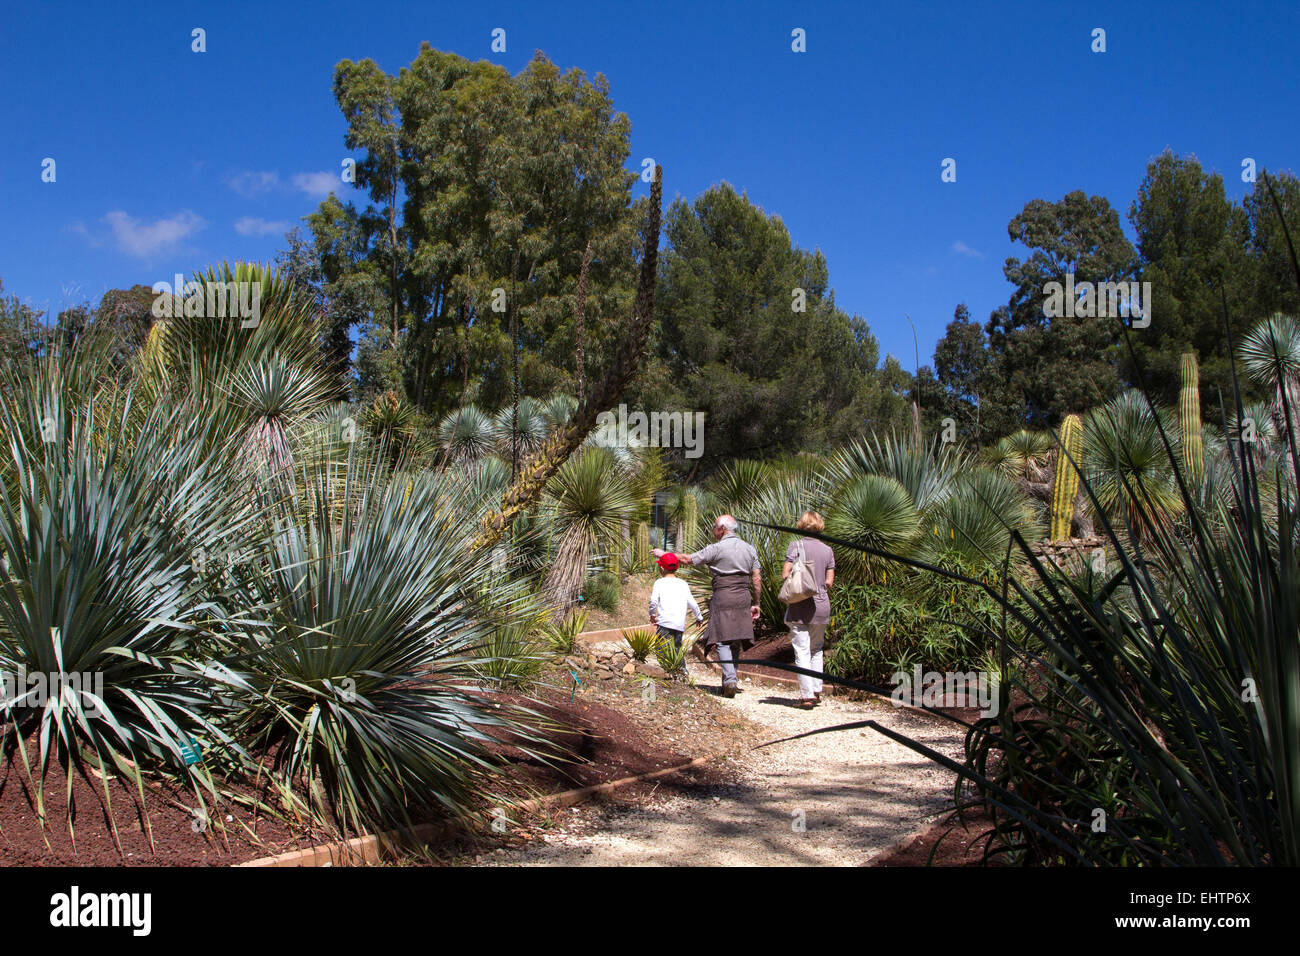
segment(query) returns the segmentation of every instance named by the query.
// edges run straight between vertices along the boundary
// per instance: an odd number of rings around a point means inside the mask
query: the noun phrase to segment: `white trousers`
[[[823,672],[823,650],[810,655],[811,638],[808,630],[800,628],[796,625],[791,625],[791,637],[796,666],[819,673]],[[822,691],[823,683],[821,679],[798,674],[801,698],[809,699]]]

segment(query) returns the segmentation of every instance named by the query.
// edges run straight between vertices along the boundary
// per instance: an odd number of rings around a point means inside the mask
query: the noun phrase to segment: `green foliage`
[[[622,628],[621,635],[626,643],[633,658],[638,661],[645,662],[648,656],[656,651],[659,640],[656,629],[650,627]]]
[[[475,678],[503,688],[525,686],[542,664],[531,637],[539,613],[492,578],[489,555],[465,549],[467,503],[455,484],[433,472],[393,481],[379,457],[357,455],[344,465],[330,465],[305,479],[301,492],[317,505],[306,512],[289,501],[272,509],[269,548],[260,560],[239,563],[236,576],[244,599],[264,623],[247,637],[226,636],[228,660],[240,662],[252,690],[241,698],[240,734],[275,755],[274,768],[286,783],[300,783],[310,796],[314,813],[354,832],[410,824],[415,818],[467,813],[470,800],[485,787],[492,761],[485,747],[494,728],[515,729],[516,708],[497,708],[469,688]],[[337,498],[351,503],[336,520],[329,502]]]
[[[601,571],[589,578],[585,591],[588,603],[608,613],[613,613],[617,611],[621,600],[621,584],[615,575],[607,571]]]
[[[1167,524],[1183,510],[1183,503],[1174,482],[1174,472],[1161,435],[1161,426],[1177,419],[1170,415],[1161,423],[1140,392],[1129,390],[1088,415],[1083,427],[1083,459],[1088,487],[1103,512],[1119,525],[1126,526],[1138,536],[1151,533],[1157,525]]]
[[[966,671],[982,668],[985,658],[997,649],[1001,626],[999,605],[981,587],[901,569],[883,574],[877,581],[837,589],[832,603],[831,644],[826,666],[831,674],[885,686],[896,671],[910,672],[919,663],[924,671]],[[959,552],[946,552],[939,557],[939,565],[959,574],[974,574],[976,569]],[[999,576],[990,572],[982,578],[991,586],[998,586]]]
[[[0,384],[0,430],[7,436],[0,488],[0,667],[13,694],[2,694],[6,731],[39,740],[37,776],[28,782],[42,816],[45,777],[53,762],[86,773],[87,762],[123,776],[141,790],[145,773],[166,772],[185,778],[200,801],[216,794],[206,765],[186,766],[180,745],[194,736],[217,764],[243,753],[224,727],[226,693],[242,681],[222,664],[207,664],[203,635],[219,622],[242,629],[243,608],[208,589],[223,550],[242,538],[255,514],[248,491],[227,481],[236,464],[231,447],[213,438],[227,428],[230,410],[185,403],[156,405],[138,416],[130,397],[98,412],[84,389],[106,366],[87,363],[80,351],[6,364]],[[28,695],[22,674],[41,675],[47,689],[62,687],[38,707]],[[107,777],[101,777],[105,800],[111,803]]]
[[[633,547],[633,573],[643,573],[649,569],[651,557],[650,530],[646,522],[642,521],[637,523]]]
[[[347,125],[345,145],[364,154],[356,169],[358,187],[366,191],[372,205],[363,212],[326,201],[312,223],[313,246],[333,261],[329,288],[370,288],[374,305],[359,347],[363,391],[380,392],[393,387],[393,371],[413,405],[436,418],[457,405],[468,375],[468,400],[487,408],[501,407],[514,397],[512,341],[516,328],[521,352],[520,395],[546,395],[566,385],[575,365],[574,287],[588,243],[593,255],[587,286],[587,315],[609,316],[626,307],[633,291],[632,253],[639,246],[631,190],[636,175],[627,170],[630,122],[614,109],[606,79],[558,69],[540,53],[515,77],[498,65],[438,51],[424,43],[415,59],[397,75],[388,75],[371,60],[339,62],[334,73],[334,93]],[[587,321],[585,345],[590,366],[600,367],[620,343],[618,323]],[[493,288],[507,290],[507,311],[493,311]]]
[[[578,610],[566,616],[558,622],[548,622],[542,629],[542,635],[546,644],[553,653],[562,656],[572,654],[576,647],[578,635],[585,629],[588,613],[584,610]]]
[[[1006,434],[1020,427],[1040,428],[1052,425],[1064,415],[1097,405],[1112,397],[1120,387],[1115,362],[1120,325],[1117,319],[1044,315],[1044,289],[1048,282],[1066,283],[1066,273],[1073,273],[1075,284],[1125,280],[1135,272],[1136,252],[1123,234],[1118,215],[1105,198],[1075,190],[1056,202],[1034,199],[1007,225],[1010,239],[1024,243],[1031,253],[1025,260],[1008,259],[1002,271],[1013,287],[1010,302],[992,315],[986,327],[992,360],[980,406],[982,425],[993,435]]]
[[[552,603],[564,609],[572,604],[586,575],[592,555],[600,549],[614,546],[621,541],[623,523],[633,518],[637,505],[626,476],[619,471],[609,453],[599,448],[587,447],[563,464],[547,486],[544,504],[556,544],[552,564],[544,583],[544,592]],[[613,583],[598,587],[603,599],[612,592],[615,607],[619,583],[615,575],[604,572]]]
[[[1247,212],[1227,198],[1223,176],[1203,168],[1194,156],[1178,157],[1168,150],[1151,160],[1129,212],[1142,262],[1141,279],[1150,282],[1157,318],[1139,334],[1132,337],[1133,358],[1124,350],[1118,356],[1125,381],[1137,385],[1139,368],[1152,400],[1159,405],[1175,403],[1181,387],[1180,355],[1193,351],[1200,359],[1200,378],[1210,395],[1231,396],[1233,388],[1220,290],[1233,302],[1245,305],[1255,294],[1258,261],[1251,253],[1250,221]],[[1227,317],[1233,340],[1238,343],[1257,316],[1247,307]],[[1219,411],[1216,400],[1212,412],[1217,418]]]
[[[689,651],[694,643],[694,638],[684,636],[679,647],[671,638],[659,637],[654,645],[653,653],[660,667],[667,672],[670,678],[677,679],[684,677],[685,667]]]
[[[691,202],[679,198],[666,213],[664,233],[668,244],[661,261],[656,355],[660,368],[650,371],[640,396],[643,407],[704,411],[709,432],[702,459],[691,461],[674,453],[678,465],[707,475],[736,458],[768,458],[796,450],[825,450],[870,426],[885,427],[904,421],[909,410],[901,392],[911,381],[900,369],[880,371],[878,345],[863,320],[839,310],[829,289],[827,266],[822,254],[796,248],[785,225],[724,183],[711,188]]]

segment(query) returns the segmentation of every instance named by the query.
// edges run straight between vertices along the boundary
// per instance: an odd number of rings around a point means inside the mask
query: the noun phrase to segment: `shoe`
[[[722,685],[722,696],[729,698],[734,698],[736,693],[737,688],[734,683],[727,683]]]
[[[813,701],[820,704],[822,696],[821,692],[815,692],[813,696]]]
[[[802,698],[799,704],[800,709],[810,710],[815,706],[816,702],[814,698]]]

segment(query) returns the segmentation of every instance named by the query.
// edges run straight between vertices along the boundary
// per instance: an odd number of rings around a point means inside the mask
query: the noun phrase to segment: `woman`
[[[796,666],[819,673],[823,672],[824,637],[830,615],[828,589],[833,585],[835,562],[833,551],[827,544],[815,538],[805,537],[792,541],[788,547],[782,574],[782,581],[789,577],[794,562],[802,551],[818,588],[812,598],[788,605],[784,620],[790,628]],[[810,710],[820,700],[823,684],[820,678],[800,674],[798,678],[801,696],[800,707]],[[795,526],[802,531],[820,533],[824,528],[824,519],[816,511],[804,511]]]

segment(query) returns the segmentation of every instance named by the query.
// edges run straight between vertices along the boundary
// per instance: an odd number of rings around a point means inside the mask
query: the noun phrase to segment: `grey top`
[[[817,584],[817,590],[813,598],[788,606],[785,618],[787,622],[811,622],[814,617],[828,619],[830,606],[828,593],[825,582],[827,570],[835,568],[835,559],[832,549],[821,540],[810,538],[793,539],[788,546],[785,560],[793,563],[797,558],[801,542],[814,579]]]
[[[690,556],[693,564],[706,564],[713,574],[748,574],[759,568],[759,560],[757,551],[752,545],[741,539],[733,532],[729,532],[723,537]]]

